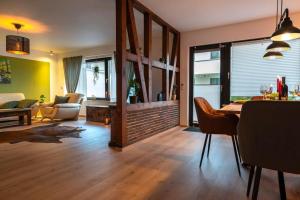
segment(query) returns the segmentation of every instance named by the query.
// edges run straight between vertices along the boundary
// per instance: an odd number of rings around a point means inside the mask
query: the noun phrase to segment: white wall
[[[275,28],[275,18],[268,18],[236,24],[206,29],[199,30],[195,31],[185,32],[181,34],[181,73],[180,80],[181,84],[180,89],[181,90],[180,97],[180,114],[181,112],[180,120],[180,124],[184,126],[188,126],[189,90],[189,48],[193,46],[211,44],[234,41],[249,39],[252,39],[270,36],[273,32]],[[291,14],[291,18],[296,26],[300,28],[300,13],[295,14]]]
[[[5,45],[6,44],[0,44],[0,55],[5,56],[14,57],[18,58],[34,60],[48,62],[50,63],[50,100],[52,101],[57,93],[59,93],[61,89],[60,90],[61,86],[58,78],[56,75],[58,72],[58,59],[56,55],[52,56],[47,52],[44,52],[36,50],[31,50],[31,53],[28,55],[17,55],[11,54],[6,52]]]

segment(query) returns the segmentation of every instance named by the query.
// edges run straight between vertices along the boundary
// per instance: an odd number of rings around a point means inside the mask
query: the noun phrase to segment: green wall
[[[9,62],[11,70],[11,83],[5,84],[0,83],[0,93],[24,93],[26,99],[39,99],[40,95],[43,94],[46,96],[46,100],[49,100],[50,96],[50,64],[47,62],[43,62],[39,61],[31,60],[16,58],[1,56],[0,54],[0,60],[7,59]]]

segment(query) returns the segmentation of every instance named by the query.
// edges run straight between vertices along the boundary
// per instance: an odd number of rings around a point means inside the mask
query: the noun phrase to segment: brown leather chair
[[[299,124],[300,102],[276,101],[251,101],[244,104],[242,109],[241,116],[238,126],[238,138],[241,150],[241,156],[244,162],[252,166],[250,172],[248,183],[247,194],[248,196],[251,189],[252,180],[254,173],[254,167],[256,167],[254,186],[252,195],[252,199],[257,199],[262,168],[265,168],[278,171],[278,176],[281,199],[286,199],[284,179],[283,172],[298,174],[300,174],[300,153],[299,149],[300,133],[298,125]]]
[[[220,134],[232,136],[232,140],[234,149],[235,157],[239,175],[241,175],[239,161],[239,148],[236,137],[237,133],[237,129],[236,129],[239,119],[236,115],[232,114],[228,114],[220,113],[213,109],[209,103],[204,98],[200,97],[196,97],[194,100],[196,110],[198,119],[199,127],[202,132],[206,134],[200,162],[199,167],[201,167],[207,143],[207,140],[209,140],[208,145],[207,156],[208,158],[209,154],[211,139],[212,134]]]

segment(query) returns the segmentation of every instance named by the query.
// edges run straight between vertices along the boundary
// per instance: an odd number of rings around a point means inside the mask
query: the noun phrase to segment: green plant
[[[95,85],[99,78],[99,75],[100,71],[99,66],[95,66],[93,69],[94,80],[93,78],[94,85]]]
[[[133,88],[134,90],[134,96],[138,96],[139,90],[140,90],[140,86],[137,80],[135,79],[131,80],[130,80],[128,84],[130,88]]]
[[[45,101],[46,96],[42,94],[41,96],[40,94],[40,103],[44,103]]]
[[[177,85],[174,84],[173,86],[172,95],[176,95],[177,93]]]

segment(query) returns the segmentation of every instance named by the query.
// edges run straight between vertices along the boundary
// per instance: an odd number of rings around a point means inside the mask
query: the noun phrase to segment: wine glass
[[[263,96],[265,99],[265,96],[267,93],[269,89],[268,85],[264,85],[266,84],[260,86],[260,92]]]

